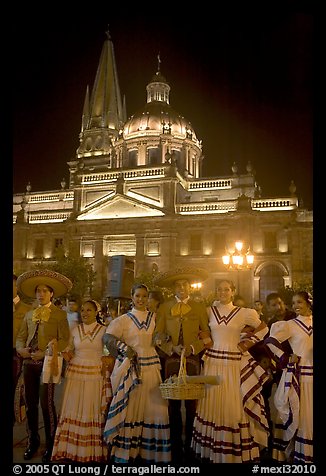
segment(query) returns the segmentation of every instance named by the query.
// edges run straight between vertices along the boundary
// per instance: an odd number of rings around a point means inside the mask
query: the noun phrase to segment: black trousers
[[[186,415],[185,420],[185,443],[183,446],[182,434],[183,436],[183,426],[181,408],[182,400],[169,400],[169,411],[170,429],[170,433],[172,456],[179,453],[178,452],[183,452],[183,448],[187,453],[190,449],[191,441],[197,401],[198,400],[184,400],[185,404]]]
[[[183,436],[183,427],[181,407],[182,401],[180,400],[173,400],[169,399],[169,406],[170,436],[171,442],[172,458],[176,455],[184,450],[188,452],[190,449],[193,427],[197,402],[197,400],[184,400],[185,404],[185,425],[184,429],[185,439],[185,443],[183,446],[182,434]],[[165,378],[178,374],[180,367],[180,356],[175,353],[165,359]],[[187,375],[200,375],[200,355],[192,355],[187,357],[186,362],[186,369]]]
[[[17,385],[21,372],[23,359],[17,353],[15,347],[13,350],[13,401],[13,406],[14,404],[15,394]],[[13,409],[13,423],[15,423],[16,419],[15,415],[15,411]]]
[[[24,359],[23,370],[25,390],[26,409],[27,425],[29,437],[29,443],[36,444],[40,439],[38,431],[39,424],[38,411],[40,402],[42,411],[43,417],[47,449],[52,449],[57,425],[57,416],[54,401],[54,396],[55,384],[50,383],[46,384],[41,383],[41,377],[43,361],[35,362],[29,359]]]

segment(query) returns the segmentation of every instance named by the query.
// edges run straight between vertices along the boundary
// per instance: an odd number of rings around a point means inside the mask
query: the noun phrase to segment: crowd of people
[[[265,303],[258,299],[248,308],[230,279],[222,279],[217,286],[215,300],[208,306],[192,293],[191,284],[209,278],[204,269],[188,267],[159,274],[154,281],[155,289],[151,291],[144,283],[135,283],[131,290],[129,307],[109,311],[95,300],[89,298],[80,302],[69,294],[73,286],[66,276],[50,270],[33,270],[13,277],[13,422],[23,421],[19,405],[25,405],[28,443],[24,453],[24,460],[31,460],[37,452],[41,441],[38,418],[40,403],[44,422],[45,450],[42,456],[42,462],[105,462],[125,464],[178,464],[259,462],[267,459],[278,462],[313,463],[313,342],[312,299],[306,291],[293,292],[291,311],[278,292],[269,293]],[[201,398],[167,398],[161,393],[160,383],[176,378],[183,364],[188,378],[199,379],[206,389]],[[61,407],[57,413],[54,400],[56,385],[62,381],[63,388]],[[174,296],[165,300],[159,288],[171,288]],[[34,305],[24,303],[23,296],[34,300]]]

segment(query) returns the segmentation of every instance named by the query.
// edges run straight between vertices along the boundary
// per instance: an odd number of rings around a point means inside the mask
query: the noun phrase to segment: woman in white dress
[[[285,461],[296,463],[313,463],[313,321],[311,303],[309,295],[305,290],[294,293],[292,300],[293,308],[298,316],[288,321],[275,322],[271,327],[270,336],[264,341],[283,370],[281,379],[274,396],[274,402],[277,413],[274,426],[272,458],[279,461]],[[291,355],[285,354],[280,345],[284,340],[288,340],[293,352]]]
[[[68,363],[65,374],[65,385],[60,415],[56,431],[51,461],[68,460],[85,463],[90,462],[105,462],[107,458],[107,448],[103,440],[103,432],[108,402],[112,395],[110,384],[107,372],[113,357],[103,355],[103,346],[102,339],[106,329],[100,320],[99,315],[100,306],[96,301],[90,300],[83,303],[81,310],[82,323],[76,326],[71,332],[71,341],[69,346],[63,354]]]
[[[155,314],[147,310],[148,296],[148,288],[142,284],[136,284],[132,289],[132,297],[133,307],[131,311],[116,318],[109,324],[103,339],[111,355],[117,358],[111,377],[113,397],[108,413],[104,433],[104,439],[109,446],[112,463],[131,463],[139,461],[158,463],[167,463],[171,461],[170,435],[168,408],[168,402],[162,398],[159,387],[161,380],[159,357],[152,343],[152,336],[155,325]]]
[[[222,280],[219,284],[217,290],[218,299],[208,310],[213,347],[205,351],[203,358],[204,364],[203,371],[204,375],[218,375],[220,379],[220,385],[207,386],[204,397],[198,400],[191,446],[197,456],[202,462],[217,463],[237,463],[259,461],[260,457],[260,449],[267,446],[267,440],[269,432],[263,398],[261,392],[263,384],[268,380],[268,375],[246,350],[265,335],[268,330],[267,325],[260,320],[257,312],[253,309],[236,307],[232,302],[235,291],[234,283],[228,280]],[[245,333],[245,326],[250,326],[251,332]]]

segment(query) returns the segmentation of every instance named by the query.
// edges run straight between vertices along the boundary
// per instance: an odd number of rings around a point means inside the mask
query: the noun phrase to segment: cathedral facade
[[[304,281],[312,281],[312,245],[313,223],[312,211],[299,207],[295,184],[291,182],[287,196],[265,198],[256,182],[251,162],[241,174],[234,163],[229,176],[202,177],[202,144],[190,122],[170,106],[170,86],[160,70],[160,60],[156,72],[146,87],[147,101],[142,109],[127,119],[126,108],[121,97],[112,40],[108,33],[102,51],[92,91],[87,88],[84,104],[78,148],[74,160],[68,162],[69,172],[69,184],[62,181],[60,190],[33,192],[28,184],[25,192],[14,195],[13,215],[14,229],[14,269],[20,272],[28,270],[37,263],[53,263],[57,247],[63,246],[66,252],[87,258],[96,273],[94,297],[103,299],[112,295],[112,258],[118,256],[127,258],[120,263],[131,263],[136,276],[145,273],[153,274],[177,267],[192,266],[204,268],[210,273],[202,288],[202,294],[214,293],[217,281],[226,277],[234,280],[240,293],[250,305],[254,299],[264,299],[269,292]],[[222,255],[235,253],[235,243],[238,239],[243,242],[245,253],[248,249],[255,259],[251,266],[238,268],[226,266],[222,261]]]

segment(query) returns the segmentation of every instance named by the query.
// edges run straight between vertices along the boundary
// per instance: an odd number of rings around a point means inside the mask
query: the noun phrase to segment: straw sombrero
[[[52,288],[54,292],[54,297],[58,297],[63,295],[67,293],[71,290],[72,286],[72,282],[65,276],[57,272],[49,270],[33,270],[24,273],[19,276],[17,280],[17,290],[22,292],[27,297],[35,298],[35,290],[37,286],[41,284],[46,285]]]
[[[168,287],[172,286],[175,281],[180,280],[187,280],[191,283],[198,282],[202,282],[208,278],[208,274],[206,270],[201,268],[187,267],[183,267],[185,268],[180,268],[162,273],[156,277],[153,281],[155,285],[163,287]]]

